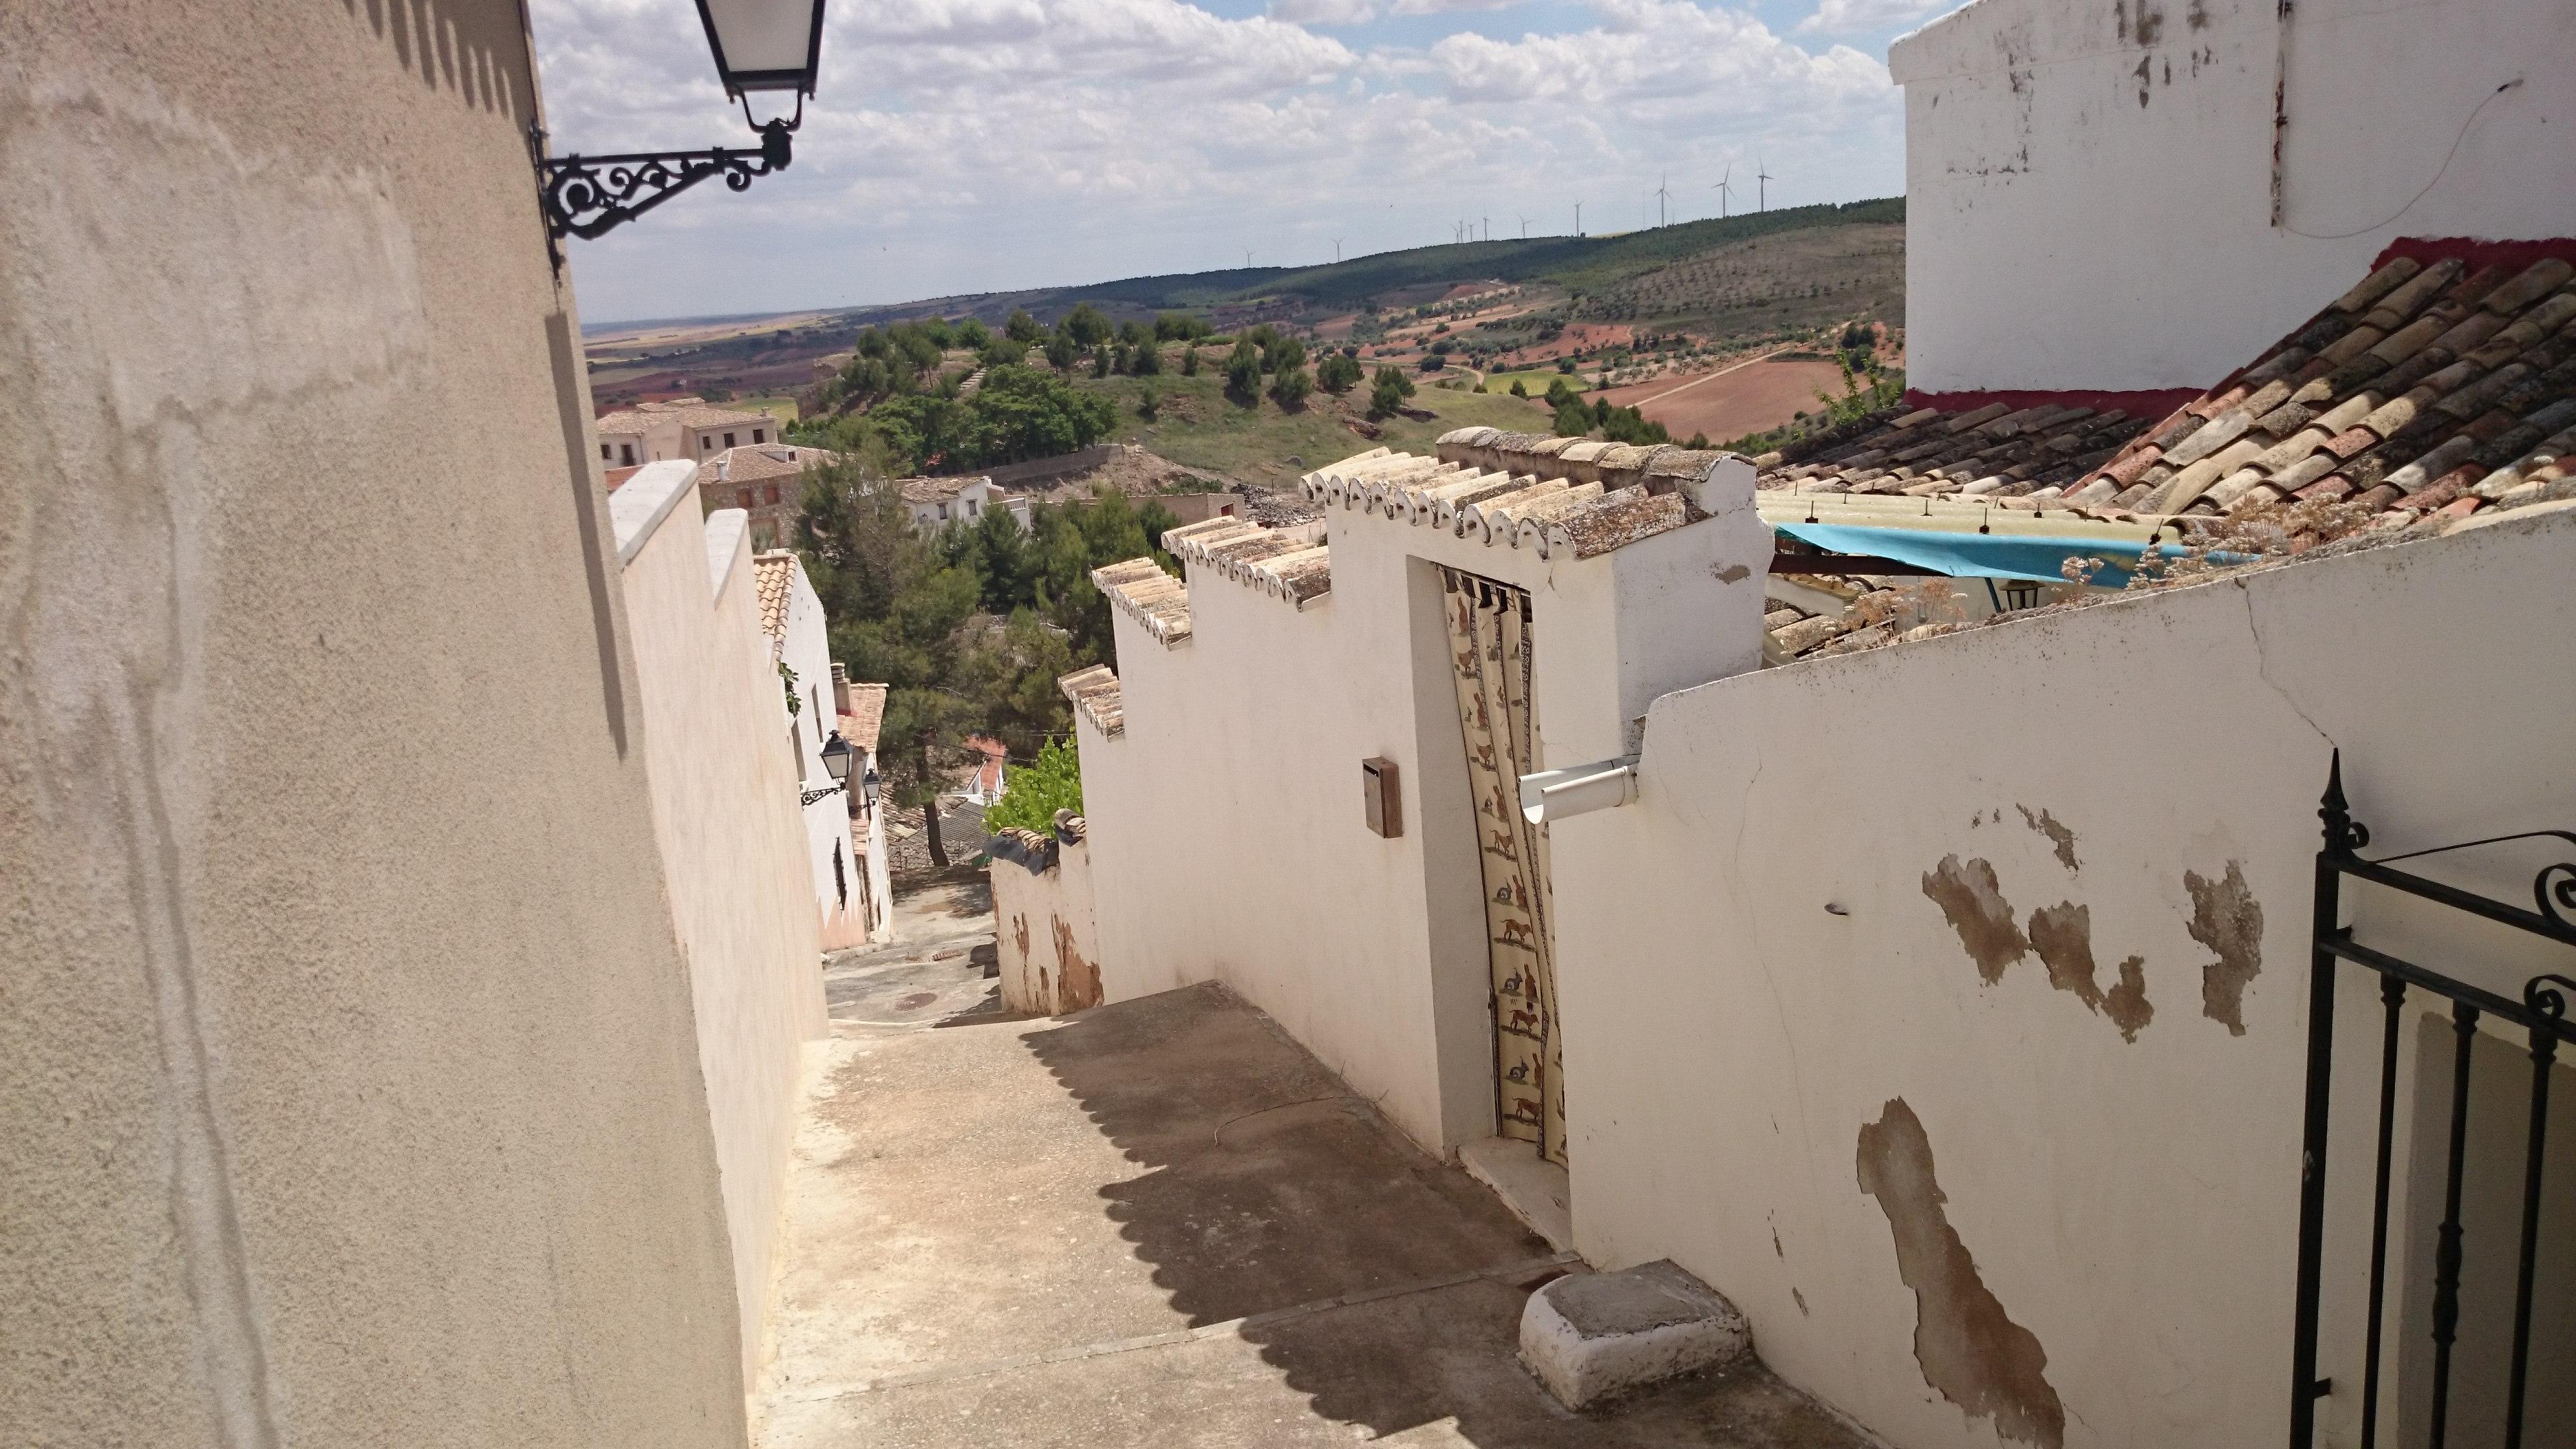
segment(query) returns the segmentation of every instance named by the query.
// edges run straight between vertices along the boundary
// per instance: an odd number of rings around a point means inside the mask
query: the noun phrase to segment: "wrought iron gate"
[[[2527,832],[2367,861],[2357,853],[2370,841],[2367,828],[2352,818],[2341,785],[2338,755],[2323,800],[2324,844],[2317,857],[2291,1420],[2292,1449],[2312,1449],[2316,1402],[2331,1386],[2317,1377],[2335,992],[2339,961],[2377,973],[2384,1010],[2360,1445],[2374,1449],[2378,1438],[2393,1139],[2401,1026],[2410,990],[2420,990],[2449,1003],[2454,1040],[2443,1217],[2435,1242],[2428,1449],[2444,1449],[2448,1427],[2451,1356],[2460,1314],[2463,1179],[2470,1105],[2471,1051],[2483,1016],[2509,1022],[2527,1032],[2532,1067],[2528,1145],[2524,1169],[2509,1384],[2504,1423],[2504,1449],[2522,1446],[2551,1071],[2560,1043],[2576,1041],[2566,1008],[2576,980],[2550,973],[2532,977],[2516,1002],[2358,942],[2351,928],[2339,925],[2340,885],[2348,876],[2576,947],[2576,864],[2551,864],[2534,879],[2535,910],[2527,910],[2394,868],[2394,862],[2510,841],[2555,838],[2576,846],[2576,832]]]

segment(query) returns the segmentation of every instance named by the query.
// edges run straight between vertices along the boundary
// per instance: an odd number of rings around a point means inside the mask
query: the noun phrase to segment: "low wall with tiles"
[[[2377,855],[2576,822],[2576,780],[2554,764],[2576,750],[2576,672],[2548,666],[2575,627],[2576,513],[2563,508],[2494,525],[1724,680],[1655,701],[1634,804],[1562,822],[1554,837],[1576,1246],[1604,1268],[1672,1257],[1742,1308],[1766,1363],[1895,1443],[2228,1446],[2277,1441],[2287,1430],[2317,807],[2333,749]],[[2323,1442],[2355,1443],[2382,1010],[2376,981],[2349,967],[2340,976],[2324,1352]],[[2496,1433],[2530,1070],[2518,1031],[2497,1035],[2472,1087],[2485,1144],[2470,1162],[2470,1249],[2454,1430]],[[2450,1050],[2450,1019],[2421,994],[2404,1027],[2390,1341],[2424,1344]],[[2564,948],[2349,886],[2360,936],[2515,999],[2532,972],[2569,970]],[[2552,841],[2457,858],[2443,878],[2526,903]],[[2576,1282],[2576,1190],[2562,1173],[2544,1218],[2542,1281]],[[2562,1416],[2576,1303],[2544,1293],[2534,1343],[2559,1345],[2534,1377]],[[2420,1442],[2421,1379],[2396,1374],[2381,1442]]]
[[[1049,1016],[1082,1010],[1105,1000],[1089,851],[1079,819],[1054,834],[1010,829],[993,836],[988,876],[993,894],[1000,987],[1007,1011]]]

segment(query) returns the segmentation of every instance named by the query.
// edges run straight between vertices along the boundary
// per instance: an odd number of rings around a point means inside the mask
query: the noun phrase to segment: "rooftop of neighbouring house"
[[[849,708],[838,715],[837,727],[844,740],[859,752],[873,752],[878,746],[889,687],[886,683],[854,683],[848,686]]]
[[[991,497],[999,498],[1008,491],[992,484],[991,479],[980,474],[943,477],[915,477],[898,480],[897,486],[906,502],[918,504],[934,503],[955,499],[969,484],[983,484]]]
[[[835,463],[839,455],[828,450],[784,444],[742,445],[711,454],[700,463],[696,481],[701,486],[775,480],[801,475],[807,468]]]
[[[599,418],[595,426],[600,435],[640,436],[654,426],[675,420],[686,427],[718,427],[730,425],[767,424],[773,422],[769,414],[722,407],[696,397],[686,397],[662,402],[641,402],[630,408],[609,413]]]
[[[981,757],[965,780],[965,788],[988,796],[1000,790],[1007,754],[1006,749],[1000,742],[981,737],[969,737],[964,742],[965,748]]]

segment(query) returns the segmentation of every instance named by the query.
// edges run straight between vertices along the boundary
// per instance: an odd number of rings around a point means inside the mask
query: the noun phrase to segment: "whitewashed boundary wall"
[[[790,747],[785,703],[760,621],[745,511],[675,506],[693,495],[694,464],[669,460],[646,465],[610,498],[643,718],[642,736],[670,907],[686,961],[732,1256],[746,1383],[756,1369],[806,1044],[827,1034],[809,851],[798,799],[801,771]]]
[[[2389,853],[2576,820],[2576,672],[2563,667],[2575,617],[2576,516],[2563,512],[1937,639],[1738,677],[1659,699],[1650,715],[1637,804],[1563,822],[1554,841],[1577,1247],[1605,1268],[1671,1256],[1743,1308],[1766,1363],[1895,1442],[1923,1449],[2020,1442],[2216,1448],[2277,1440],[2287,1416],[2313,856],[2330,750],[2339,747],[2355,810]],[[2380,1010],[2376,985],[2347,968],[2338,1009],[2338,1127],[2321,1425],[2352,1443]],[[2548,962],[2524,939],[2366,900],[2356,914],[2363,937],[2508,994]],[[2506,859],[2462,882],[2527,900],[2532,861]],[[2422,1197],[2395,1210],[2404,1255],[2421,1242]],[[2529,1091],[2525,1066],[2485,1100]]]
[[[2327,304],[2397,237],[2554,238],[2576,233],[2576,33],[2565,0],[2470,0],[2403,7],[2362,0],[2306,0],[2292,9],[2264,0],[1980,0],[1893,45],[1889,69],[1907,96],[1908,381],[1927,393],[2004,389],[2153,389],[2208,386]],[[2272,216],[2275,84],[2284,54],[2281,225]]]
[[[1662,692],[1756,666],[1770,534],[1753,515],[1751,468],[1731,459],[1708,495],[1715,514],[1589,557],[1477,541],[1356,506],[1329,510],[1331,591],[1302,606],[1191,564],[1188,634],[1168,645],[1123,611],[1116,622],[1124,734],[1111,739],[1077,709],[1103,987],[1112,1002],[1214,978],[1260,1007],[1425,1146],[1441,1152],[1494,1131],[1488,958],[1478,846],[1435,564],[1448,564],[1531,590],[1538,757],[1551,768],[1602,761],[1632,749],[1648,704]],[[1382,839],[1364,826],[1360,764],[1374,756],[1398,762],[1404,834]]]
[[[1012,830],[995,836],[989,875],[993,895],[1002,999],[1007,1010],[1037,1014],[1060,1014],[1099,1004],[1104,998],[1089,849],[1080,819],[1052,834]]]

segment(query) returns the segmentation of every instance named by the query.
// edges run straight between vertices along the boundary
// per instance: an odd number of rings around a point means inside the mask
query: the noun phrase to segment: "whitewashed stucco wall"
[[[1167,649],[1124,615],[1116,622],[1125,735],[1108,741],[1088,722],[1079,725],[1104,983],[1109,1001],[1216,978],[1264,1010],[1425,1146],[1439,1152],[1493,1132],[1491,993],[1479,857],[1435,559],[1532,590],[1535,694],[1540,763],[1552,768],[1605,760],[1634,745],[1636,723],[1657,693],[1755,666],[1768,534],[1752,516],[1751,470],[1735,466],[1720,514],[1588,560],[1464,542],[1443,531],[1348,511],[1331,514],[1332,593],[1303,610],[1222,578],[1193,579],[1191,638]],[[1365,828],[1360,762],[1380,755],[1398,763],[1404,829],[1392,840]]]
[[[794,672],[800,705],[789,734],[798,747],[797,766],[802,789],[824,789],[832,783],[822,759],[822,747],[836,727],[827,618],[799,557],[788,555],[788,596],[780,658]],[[865,943],[871,925],[861,910],[860,863],[851,843],[851,796],[837,791],[801,808],[822,949],[834,950]],[[864,757],[854,761],[849,789],[856,790],[868,764]],[[836,876],[834,860],[837,851],[840,873]]]
[[[515,0],[443,0],[431,7],[199,0],[0,5],[0,628],[0,1438],[48,1445],[741,1446],[745,1427],[724,1226],[681,954],[662,892],[633,672],[569,282],[551,271],[527,161],[535,77]],[[281,461],[348,457],[364,439],[429,437],[442,446],[367,449],[356,473]]]
[[[790,748],[786,706],[760,620],[745,512],[676,506],[694,497],[692,464],[671,459],[648,465],[611,496],[635,657],[656,833],[666,874],[669,904],[688,966],[698,1045],[729,1233],[746,1382],[756,1367],[806,1044],[826,1034],[808,839],[796,805],[800,770]]]
[[[2576,556],[2576,516],[2559,514],[1921,643],[1734,678],[1658,700],[1649,719],[1639,802],[1561,824],[1554,851],[1577,1246],[1606,1268],[1670,1256],[1735,1299],[1769,1365],[1898,1444],[1994,1445],[1996,1429],[1932,1391],[1917,1356],[1917,1293],[1900,1274],[1888,1210],[1860,1184],[1861,1133],[1901,1100],[1923,1128],[1947,1219],[2005,1314],[2037,1339],[2070,1445],[2231,1446],[2277,1439],[2286,1415],[2316,801],[2338,746],[2354,806],[2387,852],[2567,823],[2576,813],[2576,672],[2559,666],[2576,612],[2563,583]],[[1989,863],[2017,922],[2064,901],[2086,906],[2101,988],[2135,954],[2152,1014],[2133,1040],[2026,956],[1989,985],[1923,882],[1948,857]],[[2341,1000],[2336,1245],[2321,1423],[2349,1443],[2359,1382],[2357,1258],[2376,1077],[2377,993],[2348,970]],[[2261,907],[2260,969],[2243,991],[2241,1036],[2204,1011],[2205,964],[2186,872],[2221,881],[2233,865]],[[2363,930],[2509,991],[2537,964],[2480,934],[2366,907]],[[2528,869],[2483,882],[2508,898],[2528,892]],[[2063,859],[2039,815],[2071,832]]]
[[[2291,13],[2265,0],[1980,0],[1893,45],[1890,72],[1907,93],[1908,380],[1919,390],[2142,389],[2209,386],[2347,289],[2389,241],[2405,236],[2528,239],[2576,235],[2576,27],[2563,0],[2473,0],[2396,7],[2369,0],[2305,0]],[[2274,92],[2288,12],[2283,227],[2271,224]]]

